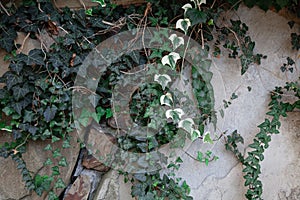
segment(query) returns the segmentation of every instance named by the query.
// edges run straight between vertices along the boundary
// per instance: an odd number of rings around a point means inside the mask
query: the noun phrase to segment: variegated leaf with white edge
[[[98,3],[102,6],[100,7],[106,7],[106,5],[105,0],[92,0],[92,2]]]
[[[170,54],[164,56],[161,61],[163,65],[169,65],[171,68],[172,69],[174,70],[176,67],[176,62],[180,59],[180,55],[179,54],[175,52],[173,52],[169,53]]]
[[[155,82],[158,82],[162,87],[164,91],[165,89],[165,88],[171,80],[170,76],[166,74],[155,74],[154,79]]]
[[[171,107],[173,103],[173,99],[171,94],[170,93],[166,93],[166,94],[161,96],[160,99],[160,104],[162,105],[166,105]]]
[[[176,34],[172,34],[169,38],[171,41],[173,46],[173,50],[174,50],[180,46],[180,45],[184,45],[184,39],[182,37],[178,37]]]
[[[178,123],[178,127],[183,129],[190,133],[192,132],[194,123],[193,119],[189,118],[187,118],[182,120]]]
[[[192,8],[192,5],[189,3],[185,4],[183,7],[182,5],[182,9],[184,9],[184,12],[185,14],[187,10]]]
[[[187,18],[183,19],[179,19],[176,23],[176,27],[177,29],[181,29],[186,34],[188,29],[191,25],[191,23],[189,19]]]
[[[184,114],[184,111],[182,109],[178,108],[174,109],[175,110],[171,109],[170,109],[166,111],[166,117],[167,119],[170,118],[175,122],[178,122]]]

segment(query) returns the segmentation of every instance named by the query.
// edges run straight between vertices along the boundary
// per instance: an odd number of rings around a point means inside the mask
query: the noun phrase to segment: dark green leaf
[[[8,30],[2,29],[1,31],[2,33],[0,37],[0,47],[5,49],[7,52],[11,52],[13,50],[14,46],[14,41],[17,36],[16,30],[12,29],[14,28],[9,28]]]
[[[16,72],[19,76],[21,71],[22,71],[24,64],[23,62],[18,62],[16,63],[11,63],[9,66],[11,70],[15,72]]]
[[[207,20],[207,13],[203,11],[197,10],[199,9],[191,8],[193,9],[188,9],[186,13],[186,17],[190,19],[191,21],[192,26],[200,23],[205,23]]]
[[[53,106],[49,107],[51,106],[48,106],[45,111],[43,115],[44,115],[46,122],[50,122],[53,118],[54,119],[57,109],[57,107]]]
[[[43,54],[42,50],[38,49],[35,49],[31,50],[26,58],[27,59],[25,61],[27,65],[36,65],[34,64],[41,65],[45,65],[44,60]]]
[[[19,83],[22,83],[23,81],[23,80],[22,76],[20,76],[11,72],[6,72],[3,76],[6,80],[6,85],[9,90],[15,85]]]
[[[11,89],[13,90],[13,95],[16,101],[21,100],[19,99],[26,97],[24,96],[30,92],[27,85],[22,85],[24,86],[15,86]]]

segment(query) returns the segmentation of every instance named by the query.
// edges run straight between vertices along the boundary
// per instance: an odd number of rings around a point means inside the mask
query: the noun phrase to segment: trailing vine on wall
[[[119,148],[133,152],[150,152],[175,139],[174,147],[183,146],[185,139],[198,140],[211,144],[221,137],[213,138],[213,134],[204,131],[207,123],[215,123],[214,101],[210,83],[211,74],[199,73],[199,68],[209,69],[210,61],[204,58],[211,52],[216,58],[223,55],[222,48],[226,48],[229,57],[240,61],[242,76],[252,64],[259,64],[266,56],[256,52],[255,43],[248,34],[248,26],[239,20],[231,20],[229,25],[217,24],[221,13],[236,8],[242,1],[233,0],[223,1],[212,1],[194,0],[180,4],[176,1],[157,1],[149,0],[147,5],[137,6],[131,5],[126,8],[101,0],[96,0],[100,6],[87,9],[73,10],[66,8],[58,9],[48,0],[24,0],[18,8],[13,4],[1,5],[0,33],[0,47],[8,52],[4,59],[10,61],[9,70],[0,79],[5,86],[0,89],[1,113],[0,129],[13,140],[0,145],[0,156],[5,158],[9,157],[16,162],[28,190],[33,190],[40,196],[45,192],[49,192],[48,199],[53,200],[60,198],[55,189],[67,187],[60,176],[60,169],[68,166],[66,159],[61,153],[61,149],[55,147],[51,144],[62,140],[62,148],[70,148],[70,134],[75,128],[72,113],[72,91],[80,88],[74,87],[74,81],[79,67],[87,55],[100,43],[114,34],[137,27],[148,26],[175,28],[198,42],[203,50],[198,54],[199,65],[184,66],[185,56],[180,57],[173,51],[184,46],[179,36],[158,34],[153,37],[153,42],[159,41],[164,37],[171,45],[173,49],[147,49],[149,56],[143,50],[121,57],[107,69],[98,85],[96,92],[101,98],[97,102],[95,115],[84,111],[79,120],[80,125],[87,126],[90,116],[98,123],[107,125],[114,129],[118,128],[112,123],[114,116],[114,109],[111,104],[113,87],[124,77],[124,73],[128,72],[140,64],[155,63],[162,69],[166,67],[181,74],[186,66],[191,68],[191,83],[200,115],[194,119],[184,116],[185,110],[179,104],[180,93],[172,88],[170,78],[166,73],[151,72],[156,83],[142,85],[131,95],[130,110],[131,118],[139,125],[153,128],[162,127],[157,135],[145,138],[126,136],[116,138]],[[250,199],[261,199],[262,184],[259,179],[260,163],[264,158],[263,153],[271,140],[271,135],[279,133],[280,116],[285,117],[287,112],[300,108],[300,100],[293,103],[280,102],[285,91],[293,91],[296,98],[300,98],[299,83],[288,83],[284,88],[278,87],[271,93],[271,101],[267,115],[271,116],[259,126],[260,130],[251,145],[252,151],[246,156],[239,151],[237,143],[243,143],[243,139],[236,131],[227,137],[226,148],[234,153],[244,166],[245,184],[249,188],[246,197]],[[175,175],[183,161],[180,156],[166,166],[170,171],[162,176],[160,171],[130,174],[120,171],[128,182],[132,183],[132,196],[141,199],[194,199],[189,195],[190,189],[188,183]],[[41,140],[50,142],[44,149],[52,154],[43,165],[51,167],[51,174],[32,174],[27,168],[23,158],[27,145]],[[297,0],[283,0],[253,1],[243,0],[245,4],[250,7],[257,5],[266,10],[273,7],[277,10],[286,7],[296,13],[300,7]],[[27,36],[25,37],[41,41],[41,49],[32,49],[27,55],[22,52],[24,44],[15,44],[19,31]],[[209,151],[199,152],[195,155],[189,155],[195,160],[206,164],[217,159],[217,155]],[[294,33],[290,35],[292,48],[299,51],[299,34]],[[287,58],[287,63],[280,67],[281,71],[293,71],[294,60]],[[40,36],[46,33],[54,42],[48,47]],[[230,101],[224,101],[224,107],[228,106],[237,96],[233,94]],[[208,44],[213,41],[213,45]]]

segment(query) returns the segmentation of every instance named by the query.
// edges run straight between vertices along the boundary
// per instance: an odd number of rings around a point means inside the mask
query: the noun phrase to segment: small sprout
[[[214,25],[214,23],[213,19],[211,19],[208,21],[208,25]]]
[[[203,141],[204,143],[208,143],[213,144],[213,142],[210,136],[210,133],[208,132],[204,134]]]

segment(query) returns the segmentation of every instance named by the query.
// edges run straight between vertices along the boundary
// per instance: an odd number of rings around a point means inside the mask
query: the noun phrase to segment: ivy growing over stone
[[[72,113],[72,91],[79,88],[74,88],[74,82],[79,67],[88,54],[102,41],[119,32],[132,29],[141,25],[146,16],[151,26],[164,27],[176,27],[200,43],[205,54],[213,49],[216,57],[220,56],[222,47],[229,50],[229,57],[241,61],[241,75],[245,73],[252,64],[259,64],[265,56],[255,52],[255,42],[247,35],[248,27],[244,22],[231,20],[231,26],[215,25],[222,11],[232,7],[237,7],[240,1],[231,0],[225,1],[193,1],[195,5],[188,5],[183,10],[177,1],[149,1],[148,5],[136,6],[132,5],[126,8],[101,1],[99,6],[86,10],[72,10],[65,8],[58,10],[49,0],[24,0],[21,6],[17,7],[12,6],[0,12],[6,13],[0,17],[0,47],[8,52],[5,59],[10,61],[9,70],[0,79],[5,86],[0,89],[0,105],[2,113],[0,128],[13,138],[11,142],[0,144],[0,157],[11,158],[15,161],[27,188],[34,191],[41,196],[45,190],[49,192],[48,199],[58,199],[58,195],[54,193],[54,189],[67,187],[60,177],[60,168],[69,166],[59,149],[54,148],[51,144],[63,140],[63,148],[70,148],[70,134],[75,128]],[[121,148],[135,152],[149,152],[170,141],[180,134],[193,140],[200,139],[208,143],[213,142],[209,134],[204,134],[205,122],[215,123],[216,119],[212,89],[207,77],[200,73],[199,66],[208,70],[210,62],[201,60],[198,66],[192,66],[191,76],[193,91],[202,117],[192,126],[198,127],[188,137],[185,130],[191,127],[174,121],[179,112],[169,112],[173,122],[166,123],[157,137],[143,138],[121,136],[116,140]],[[246,197],[250,199],[260,199],[262,192],[262,184],[258,178],[261,172],[259,163],[264,159],[263,153],[269,144],[272,134],[277,134],[280,126],[280,117],[300,106],[299,100],[292,104],[281,102],[283,91],[293,91],[296,97],[300,98],[300,91],[298,83],[288,83],[284,88],[278,87],[271,94],[270,112],[266,113],[273,119],[267,119],[259,126],[260,130],[250,146],[253,150],[246,157],[239,152],[236,143],[244,141],[237,132],[227,137],[227,149],[234,152],[245,167],[245,185],[249,187]],[[97,103],[95,120],[99,123],[103,123],[115,128],[111,121],[113,114],[111,102],[112,96],[111,89],[122,77],[122,72],[128,72],[140,64],[145,64],[150,61],[168,65],[177,72],[181,72],[180,64],[185,58],[177,62],[177,58],[165,61],[168,52],[157,49],[148,49],[151,53],[149,61],[143,50],[121,58],[106,70],[104,77],[98,85],[96,92],[101,97]],[[140,199],[193,199],[189,196],[190,190],[188,183],[174,175],[182,162],[181,158],[177,158],[175,162],[169,164],[170,173],[162,176],[159,171],[128,175],[124,171],[125,180],[133,183],[131,195]],[[170,104],[170,98],[176,102],[176,96],[173,98],[171,89],[158,81],[159,84],[143,85],[132,96],[130,107],[132,118],[140,125],[147,125],[153,118],[153,108],[162,104]],[[44,166],[51,166],[51,174],[47,175],[33,174],[28,170],[22,157],[26,151],[26,146],[29,141],[38,141],[45,140],[51,141],[44,149],[53,155],[45,161]],[[27,55],[22,52],[23,44],[14,44],[19,32],[24,33],[28,38],[40,40],[42,49],[33,49]],[[294,0],[270,1],[256,1],[257,5],[266,10],[273,6],[278,10],[287,6],[293,10],[298,3]],[[199,152],[195,159],[208,164],[211,152],[204,154]],[[293,32],[291,43],[294,49],[299,50],[299,35]],[[48,47],[40,37],[43,32],[51,37],[54,42]],[[87,124],[88,116],[83,116],[80,121],[82,125]],[[252,7],[255,2],[244,0],[245,4]],[[183,17],[178,24],[173,20],[178,16]],[[182,141],[180,137],[175,145],[182,146]],[[216,41],[212,47],[207,44],[211,41]],[[158,34],[154,39],[162,39]],[[217,38],[212,34],[217,31]],[[288,66],[293,64],[288,60]]]

